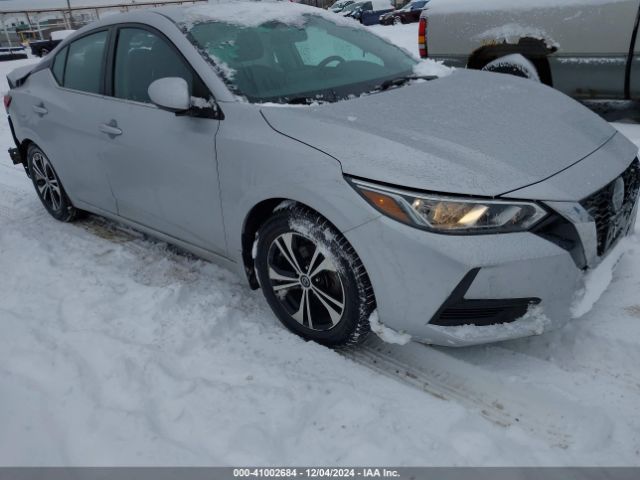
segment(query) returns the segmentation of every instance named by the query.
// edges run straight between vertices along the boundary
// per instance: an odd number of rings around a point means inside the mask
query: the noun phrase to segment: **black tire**
[[[288,329],[306,339],[331,347],[355,345],[365,338],[370,331],[369,317],[375,308],[375,300],[372,287],[364,266],[348,241],[324,218],[312,210],[297,206],[276,211],[259,230],[255,263],[257,274],[264,296],[277,317]],[[293,263],[284,251],[293,251],[295,256]],[[299,263],[299,271],[293,264]]]
[[[49,50],[45,48],[43,48],[40,52],[40,57],[44,57],[49,54]]]
[[[73,206],[65,191],[59,178],[47,156],[40,148],[33,144],[28,146],[27,161],[28,170],[37,194],[45,208],[54,219],[64,222],[70,222],[76,219],[81,212]]]
[[[539,82],[540,80],[539,72],[532,62],[520,54],[513,54],[498,58],[490,62],[481,69],[484,71],[490,71],[490,72],[507,74]]]

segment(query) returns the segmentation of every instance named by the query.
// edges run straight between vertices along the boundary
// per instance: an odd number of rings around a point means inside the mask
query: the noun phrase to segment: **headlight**
[[[460,234],[481,234],[526,231],[547,216],[547,212],[536,203],[526,202],[493,200],[423,194],[386,187],[358,180],[351,179],[352,184],[372,206],[384,214],[401,222],[439,233]]]

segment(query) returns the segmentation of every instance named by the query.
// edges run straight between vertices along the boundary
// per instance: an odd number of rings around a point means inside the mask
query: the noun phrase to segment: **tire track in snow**
[[[561,394],[545,390],[525,383],[502,378],[484,369],[437,349],[413,342],[404,346],[387,345],[372,335],[364,344],[357,348],[340,352],[347,358],[379,374],[410,386],[441,399],[453,401],[471,410],[477,411],[481,416],[502,427],[517,426],[552,446],[567,449],[593,436],[607,428],[608,419],[595,409],[582,407]],[[153,253],[155,245],[168,245],[123,225],[101,217],[91,215],[72,226],[122,246],[134,253]],[[171,246],[159,253],[170,261],[180,259],[180,263],[195,259],[189,254]],[[42,212],[37,215],[18,215],[14,213],[11,224],[20,218],[22,222],[28,217],[39,218],[46,214]],[[10,187],[17,200],[24,200],[25,192]],[[20,211],[26,210],[27,202],[19,201]]]
[[[483,417],[496,424],[504,427],[517,426],[552,446],[565,449],[577,446],[588,447],[591,438],[611,429],[610,420],[597,409],[581,405],[557,390],[546,389],[510,378],[505,378],[472,364],[459,360],[453,355],[431,347],[413,342],[404,346],[390,345],[372,337],[359,347],[343,352],[346,357],[378,373],[442,399],[454,401],[469,409],[478,411]]]

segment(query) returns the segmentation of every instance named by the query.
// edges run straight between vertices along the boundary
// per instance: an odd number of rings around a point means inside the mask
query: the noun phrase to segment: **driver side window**
[[[362,61],[372,63],[383,66],[384,62],[379,57],[367,52],[355,45],[335,36],[330,35],[324,30],[311,26],[307,28],[307,37],[304,41],[296,42],[294,44],[303,62],[307,66],[317,66],[325,59],[331,56],[339,56],[346,61]]]
[[[152,103],[148,94],[148,89],[151,83],[158,79],[168,77],[177,77],[182,78],[187,82],[192,96],[203,98],[210,98],[209,94],[200,80],[180,54],[160,36],[148,30],[137,28],[120,28],[116,48],[113,81],[113,93],[115,97],[145,103]]]

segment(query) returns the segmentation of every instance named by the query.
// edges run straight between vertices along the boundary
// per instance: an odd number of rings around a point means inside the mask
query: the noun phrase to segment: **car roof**
[[[187,23],[195,21],[219,21],[241,25],[254,26],[270,21],[279,20],[285,23],[299,19],[305,14],[313,14],[327,16],[334,19],[334,15],[327,12],[323,9],[288,1],[269,1],[232,0],[206,4],[199,4],[183,6],[172,6],[160,7],[151,9],[168,17],[177,23]]]
[[[266,0],[257,1],[245,0],[223,0],[218,3],[190,5],[184,6],[164,6],[140,10],[135,10],[124,13],[115,13],[83,27],[63,41],[61,45],[65,45],[84,34],[100,28],[123,23],[157,23],[159,17],[178,25],[188,27],[194,24],[204,22],[221,22],[241,26],[254,27],[273,21],[301,27],[306,23],[306,15],[319,16],[333,23],[354,28],[364,28],[359,24],[332,12],[307,5],[292,2],[284,0],[280,1]],[[381,0],[386,2],[390,0]]]

